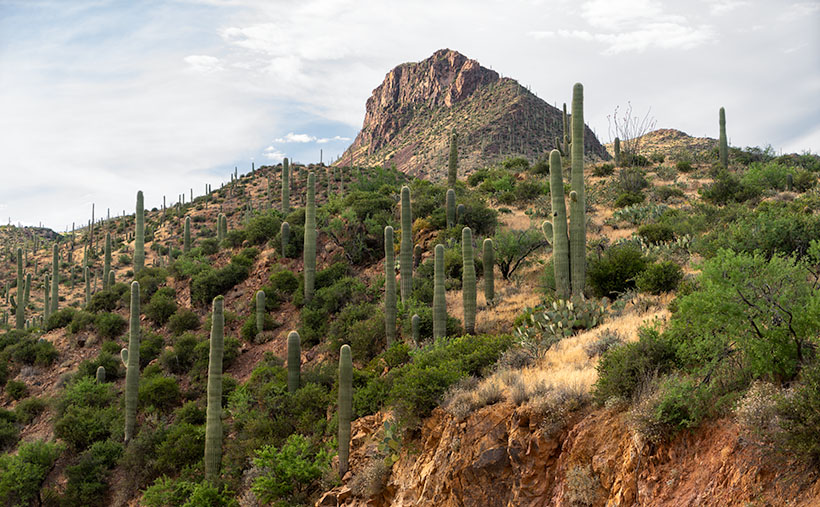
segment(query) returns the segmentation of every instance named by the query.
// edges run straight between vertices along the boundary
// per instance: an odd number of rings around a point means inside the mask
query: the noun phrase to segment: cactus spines
[[[586,259],[586,231],[585,214],[584,169],[584,125],[583,102],[583,87],[582,83],[576,83],[573,88],[572,113],[571,117],[572,129],[571,164],[572,168],[571,179],[571,189],[576,195],[575,206],[570,205],[570,259],[572,295],[577,296],[582,296],[585,283]]]
[[[410,194],[410,188],[404,185],[401,190],[401,227],[402,233],[400,255],[400,290],[402,302],[406,303],[411,295],[413,283],[412,279],[413,275],[412,256],[413,245],[412,232],[412,218]]]
[[[135,243],[133,260],[134,264],[134,272],[135,274],[139,273],[144,266],[145,259],[144,244],[144,198],[143,193],[141,190],[137,192],[135,224]]]
[[[49,314],[53,314],[57,312],[59,308],[59,299],[58,295],[59,289],[59,253],[58,246],[55,244],[52,249],[52,269],[50,307]]]
[[[96,374],[96,383],[99,384],[105,383],[106,379],[106,371],[104,367],[100,365],[97,369]]]
[[[418,314],[414,314],[411,319],[411,327],[413,342],[418,346],[420,342],[420,318]]]
[[[545,221],[542,225],[542,232],[544,236],[547,243],[552,247],[553,237],[553,224],[549,221]]]
[[[457,180],[458,150],[457,143],[457,135],[455,131],[452,131],[450,139],[450,147],[448,165],[448,188],[454,188]]]
[[[221,462],[222,444],[222,371],[224,339],[224,312],[223,307],[224,301],[223,296],[216,296],[213,301],[212,325],[210,339],[210,344],[207,393],[206,429],[204,459],[205,475],[207,480],[212,481],[218,476]]]
[[[104,255],[104,263],[103,272],[104,276],[103,281],[103,290],[109,290],[111,285],[108,280],[109,276],[109,272],[111,271],[112,255],[111,251],[112,247],[111,240],[111,235],[108,231],[105,238]]]
[[[446,302],[444,264],[444,247],[441,243],[435,246],[434,255],[434,282],[433,305],[433,337],[436,339],[446,336],[446,322],[447,318],[446,311]]]
[[[310,302],[313,296],[316,264],[316,232],[315,197],[315,175],[311,171],[308,176],[307,200],[305,216],[304,245],[304,299],[305,303]]]
[[[300,386],[301,347],[301,339],[298,331],[292,331],[288,334],[287,347],[288,392],[292,393],[298,390]]]
[[[570,281],[570,274],[569,239],[567,231],[567,216],[564,192],[561,157],[558,150],[552,150],[550,154],[550,188],[552,208],[552,227],[553,263],[555,274],[556,291],[559,297],[565,299],[569,297],[571,288]]]
[[[17,296],[15,317],[16,321],[16,329],[20,330],[24,329],[25,323],[25,307],[24,296],[25,286],[24,288],[25,281],[23,273],[23,253],[22,248],[18,247],[17,250]]]
[[[485,300],[488,305],[492,305],[495,298],[494,289],[494,270],[495,260],[493,239],[487,237],[483,242],[483,260],[484,288]]]
[[[476,279],[472,233],[470,227],[464,227],[462,231],[462,250],[463,258],[462,281],[462,288],[464,321],[465,331],[468,334],[475,334],[476,304]]]
[[[290,231],[290,227],[288,222],[283,222],[280,229],[281,243],[281,254],[283,258],[287,258],[287,248],[289,241]]]
[[[266,307],[265,292],[260,289],[256,294],[255,303],[256,301],[256,329],[257,333],[261,333],[264,329],[264,319],[266,311]]]
[[[455,191],[451,188],[446,191],[446,224],[447,228],[451,228],[455,225],[456,217],[456,212]]]
[[[617,136],[614,140],[614,162],[616,167],[620,167],[621,165],[621,159],[620,140]]]
[[[339,474],[343,478],[349,468],[349,451],[351,432],[352,402],[352,364],[351,351],[349,345],[345,344],[340,348],[339,379],[338,418]]]
[[[284,158],[283,162],[282,175],[282,187],[281,191],[282,209],[282,213],[286,215],[290,212],[290,181],[289,183],[290,176],[289,171],[290,171],[288,158]]]
[[[134,280],[131,285],[129,344],[126,353],[121,355],[126,365],[125,410],[125,443],[129,442],[134,435],[138,397],[140,344],[140,283]]]
[[[191,247],[191,233],[190,229],[191,225],[191,221],[189,216],[186,216],[184,224],[183,241],[183,251],[186,253],[190,251]]]
[[[725,110],[722,106],[719,111],[719,159],[720,165],[724,168],[728,168],[728,144],[726,132],[726,125]]]
[[[385,266],[384,264],[385,276],[385,320],[386,340],[388,348],[394,342],[396,333],[396,315],[397,317],[396,296],[395,262],[394,241],[394,232],[392,227],[388,225],[384,230]]]

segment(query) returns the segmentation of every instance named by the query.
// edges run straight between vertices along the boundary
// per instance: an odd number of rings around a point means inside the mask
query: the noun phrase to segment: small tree
[[[329,467],[331,457],[323,448],[317,451],[313,449],[308,439],[300,434],[291,434],[280,450],[271,445],[264,446],[256,451],[256,457],[253,461],[255,467],[260,468],[263,474],[256,478],[251,489],[264,504],[272,504],[279,500],[285,500],[296,503],[301,503],[305,501],[311,486],[320,479]]]
[[[495,247],[496,262],[503,279],[508,280],[516,270],[529,264],[531,255],[548,244],[541,232],[535,229],[519,230],[512,230],[506,229],[496,233],[493,239]]]

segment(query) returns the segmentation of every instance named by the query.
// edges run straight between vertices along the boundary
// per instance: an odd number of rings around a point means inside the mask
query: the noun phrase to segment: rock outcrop
[[[456,130],[458,137],[460,178],[479,167],[513,156],[524,156],[531,159],[543,156],[555,146],[556,138],[563,136],[562,112],[537,97],[512,79],[502,77],[456,51],[443,48],[424,61],[399,65],[389,72],[367,101],[363,127],[349,149],[336,161],[336,165],[396,165],[399,170],[421,177],[436,178],[445,176],[451,131]],[[588,127],[584,135],[587,156],[608,158],[606,151]]]

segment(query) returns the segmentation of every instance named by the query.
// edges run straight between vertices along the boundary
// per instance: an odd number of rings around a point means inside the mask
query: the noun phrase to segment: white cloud
[[[317,143],[322,144],[339,141],[350,141],[351,139],[350,137],[346,137],[340,136],[337,135],[330,138],[320,138],[316,140]]]
[[[184,61],[189,64],[191,69],[198,72],[209,73],[223,70],[223,69],[218,58],[206,55],[189,55],[184,58]]]
[[[314,143],[323,144],[336,141],[351,141],[349,137],[338,136],[320,138],[307,134],[296,134],[291,132],[281,138],[277,138],[272,141],[275,143]]]
[[[266,158],[272,161],[276,162],[280,162],[285,158],[285,154],[281,152],[271,145],[266,148],[263,153]]]
[[[738,8],[747,6],[750,2],[743,0],[707,0],[709,7],[710,13],[714,15],[720,15],[728,13]]]

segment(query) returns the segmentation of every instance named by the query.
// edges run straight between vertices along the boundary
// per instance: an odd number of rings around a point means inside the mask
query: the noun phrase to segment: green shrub
[[[604,163],[602,164],[593,166],[592,172],[594,176],[599,177],[611,176],[614,172],[615,166],[611,163]]]
[[[63,500],[63,505],[74,506],[85,506],[104,505],[105,494],[108,489],[107,481],[109,473],[123,453],[123,445],[111,440],[95,442],[89,449],[81,454],[77,464],[67,467],[66,472],[68,482]]]
[[[701,197],[708,202],[718,205],[725,205],[732,202],[743,202],[761,197],[762,191],[759,187],[755,187],[745,183],[735,175],[723,169],[716,177],[712,184],[705,188],[700,190]]]
[[[203,238],[197,243],[203,255],[209,256],[216,254],[219,250],[219,246],[218,242],[216,238]]]
[[[665,261],[658,263],[650,264],[645,271],[637,276],[636,281],[637,288],[641,291],[657,295],[675,290],[683,277],[683,273],[681,267],[673,261]]]
[[[171,426],[164,439],[157,449],[157,455],[156,468],[158,473],[172,475],[188,466],[196,466],[204,457],[205,428],[201,425],[194,425],[184,422],[179,422]]]
[[[246,257],[239,254],[229,264],[220,269],[211,269],[205,270],[192,277],[191,286],[191,293],[192,301],[197,304],[204,305],[211,302],[214,297],[227,293],[229,290],[246,279],[249,273],[249,267]]]
[[[36,397],[31,397],[17,403],[15,407],[15,414],[16,418],[21,424],[28,425],[40,414],[45,410],[48,405],[44,399]]]
[[[600,404],[613,397],[617,397],[628,400],[632,398],[643,384],[648,381],[652,375],[665,373],[671,370],[676,364],[675,349],[670,341],[661,335],[656,329],[648,328],[641,328],[638,341],[614,347],[604,353],[597,365],[598,378],[593,388],[593,396]]]
[[[624,244],[611,247],[599,258],[594,258],[588,262],[588,270],[587,274],[590,290],[598,297],[604,297],[615,298],[620,294],[636,287],[636,277],[642,273],[647,267],[648,261],[637,247],[630,244]]]
[[[13,380],[9,380],[5,386],[5,393],[15,400],[20,400],[28,395],[28,386],[23,382]]]
[[[195,330],[199,328],[200,324],[200,320],[198,315],[190,309],[183,307],[178,309],[169,319],[168,324],[169,331],[176,336],[178,336],[189,330]]]
[[[665,202],[672,198],[681,198],[685,197],[685,194],[681,188],[665,185],[654,188],[655,195],[660,201]]]
[[[261,475],[256,478],[251,489],[260,501],[269,504],[284,502],[288,504],[302,504],[308,500],[310,493],[317,489],[319,479],[329,470],[331,455],[323,449],[317,449],[302,435],[294,434],[289,437],[280,450],[269,444],[257,450],[253,462],[255,467],[261,470]]]
[[[145,308],[144,313],[155,325],[162,326],[166,324],[171,317],[177,310],[177,305],[173,297],[161,292],[157,292],[151,299],[150,303]]]
[[[204,410],[198,406],[196,402],[190,401],[185,403],[175,411],[175,419],[178,424],[201,425],[206,423],[206,414]]]
[[[117,309],[117,307],[121,299],[121,295],[118,294],[111,291],[101,291],[92,295],[91,301],[87,307],[86,310],[93,313],[106,312],[111,312]]]
[[[55,360],[60,355],[52,343],[44,339],[35,339],[30,337],[26,337],[21,339],[18,343],[8,348],[8,350],[12,358],[17,362],[28,365],[46,366],[50,366]]]
[[[776,410],[783,433],[783,438],[786,449],[814,463],[820,461],[820,442],[817,437],[820,427],[820,415],[816,409],[820,404],[820,362],[816,361],[801,371],[799,382],[788,395],[781,397],[778,401]]]
[[[642,190],[648,187],[649,183],[646,178],[643,170],[636,167],[624,167],[619,171],[618,178],[618,187],[623,193],[638,194],[642,192]]]
[[[120,346],[114,342],[107,342],[116,344],[116,356],[105,350],[101,351],[95,360],[85,360],[80,363],[77,375],[79,377],[96,377],[96,372],[99,366],[105,367],[107,381],[112,381],[123,376],[123,368],[121,359],[119,354]]]
[[[55,430],[55,435],[65,441],[76,450],[84,450],[95,442],[107,439],[122,427],[121,413],[112,405],[114,398],[112,383],[97,384],[93,377],[81,377],[70,382],[56,403],[57,415],[54,426]]]
[[[161,411],[166,411],[176,405],[181,399],[179,387],[176,380],[171,377],[167,377],[158,375],[147,377],[143,377],[140,382],[139,389],[139,402],[142,407],[152,407]]]
[[[84,311],[77,311],[74,315],[68,327],[68,332],[71,334],[75,334],[85,330],[94,323],[95,319],[94,314]]]
[[[196,483],[181,479],[171,479],[167,477],[160,477],[144,492],[139,504],[148,507],[197,507],[201,506],[216,507],[238,507],[238,503],[234,498],[234,493],[225,486],[221,489],[207,481]]]
[[[0,456],[0,503],[9,506],[37,505],[40,499],[40,490],[42,485],[63,449],[60,445],[37,440],[29,443],[22,443],[16,455],[6,454]]]
[[[271,288],[278,298],[286,300],[290,298],[299,287],[299,280],[294,273],[288,270],[280,270],[270,275],[269,281],[270,279]]]
[[[657,244],[675,240],[675,235],[674,230],[670,225],[655,223],[653,224],[649,224],[641,225],[638,229],[638,235],[645,239],[649,244]]]
[[[650,165],[650,161],[644,156],[639,154],[634,154],[622,152],[621,155],[622,159],[621,160],[622,165],[628,166],[632,166],[643,167]]]
[[[60,328],[64,328],[70,324],[77,310],[71,307],[67,307],[59,310],[56,312],[50,315],[46,322],[45,330],[49,331]]]
[[[260,245],[265,243],[276,236],[279,232],[282,221],[276,211],[269,211],[266,214],[252,218],[245,228],[246,238],[251,245]]]
[[[686,160],[682,160],[677,162],[676,161],[676,166],[675,166],[677,170],[684,173],[688,173],[692,171],[693,167],[690,161]]]
[[[618,208],[622,208],[636,204],[641,203],[645,201],[645,195],[641,192],[625,192],[618,195],[614,202],[614,206]]]
[[[95,320],[95,326],[99,335],[112,340],[122,335],[125,331],[128,325],[125,319],[117,313],[102,313],[97,316]]]
[[[0,408],[0,451],[3,451],[13,447],[19,441],[19,432],[16,424],[17,420],[14,412]]]

